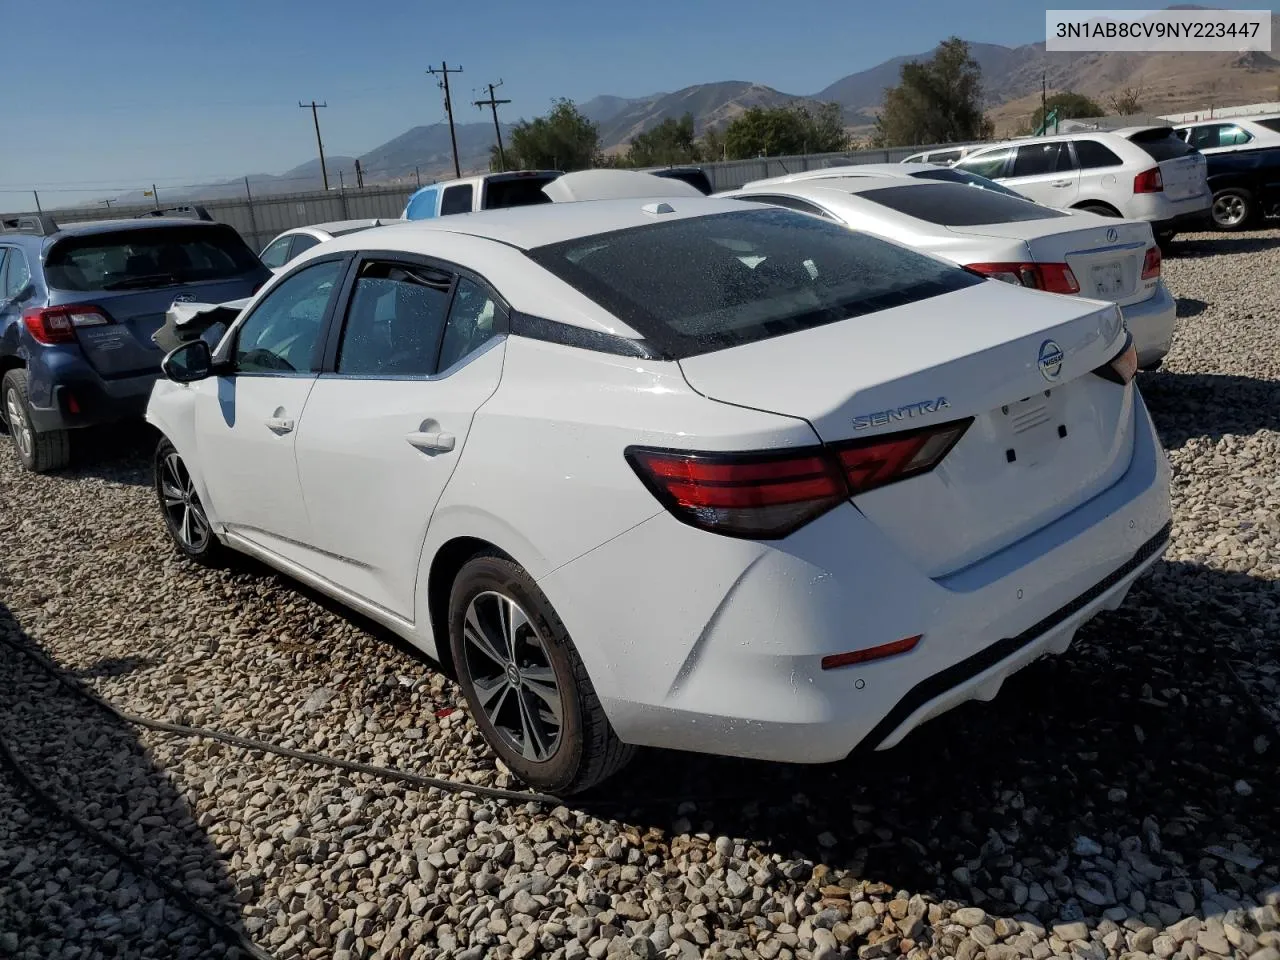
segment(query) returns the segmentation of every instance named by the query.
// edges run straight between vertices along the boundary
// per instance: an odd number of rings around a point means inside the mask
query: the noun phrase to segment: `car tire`
[[[1256,215],[1256,205],[1252,193],[1242,188],[1227,188],[1214,194],[1210,215],[1214,226],[1217,230],[1231,232],[1245,229],[1251,225]]]
[[[1080,205],[1077,209],[1095,214],[1101,216],[1116,218],[1122,216],[1116,210],[1104,204],[1092,203],[1086,203]]]
[[[474,719],[499,759],[529,786],[554,794],[569,795],[588,789],[620,770],[632,758],[635,748],[620,741],[608,721],[583,664],[562,621],[527,571],[502,555],[480,554],[464,564],[453,583],[449,607],[449,642],[456,673]]]
[[[43,473],[63,468],[69,464],[71,457],[69,431],[63,430],[36,432],[30,420],[27,370],[14,369],[5,374],[0,384],[0,404],[14,450],[22,466],[32,472]]]
[[[154,488],[169,537],[178,552],[187,558],[205,566],[218,567],[225,565],[227,549],[217,538],[212,529],[184,460],[167,438],[162,438],[157,446],[154,461]]]

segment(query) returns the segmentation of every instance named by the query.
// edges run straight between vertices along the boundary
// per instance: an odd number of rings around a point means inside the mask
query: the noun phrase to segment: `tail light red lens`
[[[810,447],[775,453],[722,454],[634,447],[627,450],[626,458],[646,486],[676,518],[698,528],[730,536],[763,539],[783,538],[849,497],[933,470],[943,459],[971,424],[971,419],[824,447]]]
[[[1143,280],[1160,278],[1162,267],[1162,255],[1159,246],[1153,246],[1147,250],[1144,261],[1141,276]]]
[[[84,305],[29,308],[23,312],[23,322],[30,335],[38,342],[46,345],[76,343],[75,328],[106,324],[112,322],[99,307]]]
[[[1136,194],[1163,192],[1163,186],[1162,176],[1159,166],[1140,173],[1134,177],[1133,191]]]
[[[990,278],[1050,292],[1072,295],[1080,292],[1079,284],[1069,266],[1063,263],[1010,262],[970,263],[968,269]]]
[[[1126,385],[1134,379],[1138,370],[1138,355],[1131,335],[1127,334],[1125,342],[1120,351],[1107,363],[1093,371],[1097,375],[1121,385]]]

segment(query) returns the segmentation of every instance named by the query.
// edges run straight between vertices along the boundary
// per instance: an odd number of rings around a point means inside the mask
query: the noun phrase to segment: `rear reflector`
[[[821,668],[827,670],[876,660],[908,652],[916,647],[923,635],[917,635],[870,648],[822,657]]]
[[[730,536],[764,539],[782,538],[852,496],[930,471],[940,463],[973,421],[969,419],[823,447],[808,447],[779,452],[730,454],[633,447],[626,451],[626,459],[649,490],[678,520],[702,529]]]
[[[968,263],[967,268],[989,278],[1051,292],[1071,295],[1080,293],[1079,284],[1067,263],[1008,262]]]
[[[1163,192],[1162,174],[1158,166],[1142,172],[1135,176],[1133,186],[1133,193],[1138,194]]]
[[[99,307],[85,305],[74,305],[26,309],[23,313],[23,323],[30,334],[37,342],[46,345],[76,343],[75,328],[107,324],[111,321]]]
[[[1159,278],[1161,274],[1162,266],[1162,255],[1158,245],[1150,248],[1146,251],[1141,277],[1144,280]]]
[[[1126,334],[1126,339],[1123,347],[1108,363],[1095,369],[1093,373],[1106,379],[1121,385],[1127,384],[1133,380],[1138,370],[1138,358],[1136,348],[1131,335]]]

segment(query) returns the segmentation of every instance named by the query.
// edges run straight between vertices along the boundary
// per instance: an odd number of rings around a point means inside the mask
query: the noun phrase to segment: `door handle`
[[[453,434],[441,432],[412,432],[405,436],[406,441],[417,449],[427,452],[444,452],[453,451],[455,444],[455,438]]]
[[[1073,181],[1068,179],[1069,180],[1064,180],[1056,181],[1052,182],[1052,186],[1057,187],[1068,187],[1072,185]]]
[[[272,417],[265,420],[265,425],[274,432],[281,434],[292,432],[295,427],[295,422],[293,418]]]

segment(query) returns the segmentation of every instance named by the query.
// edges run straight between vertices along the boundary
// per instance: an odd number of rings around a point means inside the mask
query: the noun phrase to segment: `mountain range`
[[[1266,53],[1084,53],[1046,52],[1044,42],[1014,46],[970,42],[970,53],[982,69],[985,106],[1001,135],[1026,125],[1039,105],[1042,75],[1050,92],[1069,90],[1089,96],[1105,106],[1109,96],[1125,90],[1138,91],[1144,114],[1180,112],[1209,107],[1280,99],[1280,61]],[[834,102],[840,104],[846,124],[855,137],[871,130],[886,87],[897,84],[902,64],[932,56],[932,51],[912,56],[900,56],[843,77],[813,94],[792,94],[744,80],[698,84],[676,91],[631,98],[603,94],[579,104],[579,109],[599,127],[602,147],[608,154],[624,151],[630,139],[664,121],[692,113],[697,133],[722,126],[747,109],[801,103]],[[366,182],[424,182],[453,175],[449,130],[443,123],[412,128],[359,157]],[[312,191],[322,187],[318,160],[314,159],[279,175],[250,174],[247,179],[254,194]],[[462,170],[485,170],[493,137],[492,124],[477,122],[455,126]],[[162,190],[161,201],[242,197],[246,188],[243,179]],[[325,157],[331,185],[355,183],[355,157]],[[1272,14],[1272,36],[1280,36],[1280,16]],[[123,202],[145,202],[139,193],[118,198]],[[510,124],[503,126],[503,138],[510,137]]]

